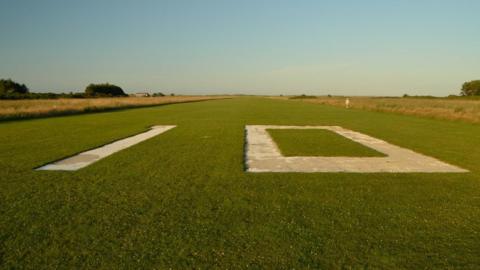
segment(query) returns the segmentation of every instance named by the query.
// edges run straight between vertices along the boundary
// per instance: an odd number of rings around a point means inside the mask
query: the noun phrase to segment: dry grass
[[[29,100],[0,100],[0,120],[11,119],[39,117],[58,115],[74,114],[87,112],[111,110],[116,109],[137,107],[176,103],[227,98],[224,96],[166,96],[164,97],[134,97],[112,98],[67,99],[51,99]]]
[[[480,99],[458,99],[436,98],[387,98],[365,97],[350,97],[350,107],[353,108],[373,111],[388,112],[410,115],[414,115],[439,119],[457,120],[461,120],[473,123],[480,123]],[[321,104],[341,107],[345,107],[345,97],[316,97],[318,98],[300,99],[295,99],[296,101]],[[280,99],[290,99],[287,97],[274,97]]]

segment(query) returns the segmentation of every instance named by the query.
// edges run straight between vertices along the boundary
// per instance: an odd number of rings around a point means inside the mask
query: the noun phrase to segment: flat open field
[[[9,100],[0,100],[0,120],[5,119],[29,118],[60,115],[75,114],[86,112],[93,112],[120,109],[125,108],[142,107],[156,105],[197,101],[226,98],[221,96],[166,96],[162,97],[128,97],[106,98],[86,98],[76,99],[72,98],[64,99],[53,99]]]
[[[108,269],[131,268],[212,268],[229,269],[252,268],[325,268],[375,268],[398,269],[451,268],[480,269],[480,124],[439,120],[403,115],[344,108],[286,100],[259,98],[234,98],[100,113],[6,122],[0,123],[0,268],[64,268]],[[339,126],[368,135],[466,169],[469,173],[259,173],[245,172],[245,125],[316,125]],[[112,155],[78,171],[33,171],[36,167],[143,131],[154,125],[178,125],[171,130]],[[294,151],[284,136],[284,149]],[[355,147],[350,146],[348,152],[356,152]],[[336,149],[326,149],[335,155]]]
[[[390,98],[368,97],[349,97],[351,108],[382,112],[389,112],[408,115],[413,115],[431,118],[450,120],[459,120],[474,123],[480,123],[480,98],[416,98],[412,97],[408,98]],[[297,101],[337,106],[338,107],[345,107],[345,97],[332,97],[320,96],[315,98],[297,99],[291,99]],[[273,97],[276,99],[289,99],[289,97]]]

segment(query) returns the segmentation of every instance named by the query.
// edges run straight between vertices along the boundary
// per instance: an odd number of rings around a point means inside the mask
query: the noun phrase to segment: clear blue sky
[[[414,94],[445,95],[458,92],[462,81],[480,79],[480,0],[334,0],[329,1],[315,0],[173,0],[169,1],[85,0],[0,0],[0,77],[13,79],[26,84],[34,91],[82,91],[90,82],[108,82],[117,84],[129,92],[150,90],[183,94],[232,93],[263,94],[301,94],[389,95]]]

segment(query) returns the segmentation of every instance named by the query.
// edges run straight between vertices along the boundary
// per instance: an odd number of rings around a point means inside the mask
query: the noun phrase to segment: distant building
[[[137,97],[149,97],[150,95],[150,94],[146,92],[141,92],[143,93],[136,93],[132,94],[132,96]]]

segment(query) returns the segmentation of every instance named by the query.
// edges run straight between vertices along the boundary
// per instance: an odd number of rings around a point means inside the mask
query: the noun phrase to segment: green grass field
[[[323,156],[364,157],[381,157],[386,155],[375,150],[353,141],[335,133],[329,130],[315,129],[306,130],[286,129],[269,129],[268,132],[284,156]]]
[[[375,112],[353,110],[314,104],[257,98],[236,98],[102,113],[0,123],[0,267],[4,269],[26,268],[35,269],[58,268],[64,269],[81,268],[87,269],[152,268],[160,269],[205,268],[235,269],[246,268],[377,268],[398,269],[451,268],[480,269],[480,125]],[[337,125],[390,142],[468,169],[472,173],[456,174],[438,174],[257,173],[244,173],[245,124],[298,125]],[[146,130],[150,125],[175,124],[177,128],[120,152],[76,172],[32,171],[34,167]]]

